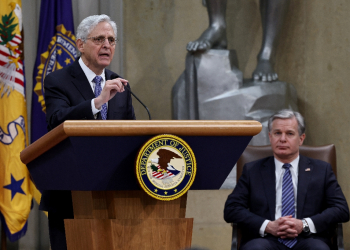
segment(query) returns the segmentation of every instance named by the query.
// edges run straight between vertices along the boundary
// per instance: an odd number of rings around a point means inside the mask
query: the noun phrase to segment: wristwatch
[[[302,219],[303,227],[303,229],[302,230],[305,235],[309,235],[311,233],[310,230],[309,226],[306,220],[304,219]]]

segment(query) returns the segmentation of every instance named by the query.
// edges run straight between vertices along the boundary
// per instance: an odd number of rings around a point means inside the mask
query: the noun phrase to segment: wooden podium
[[[149,196],[139,187],[134,171],[134,164],[138,151],[146,141],[154,136],[162,134],[172,134],[180,137],[192,148],[197,162],[197,173],[191,189],[197,190],[214,189],[219,189],[253,136],[259,133],[262,127],[260,123],[255,121],[205,121],[67,121],[48,133],[21,152],[21,159],[27,166],[34,182],[39,190],[72,190],[74,218],[65,220],[67,244],[69,250],[78,249],[90,250],[105,249],[184,249],[191,246],[193,219],[185,218],[187,195],[171,201],[159,201]]]

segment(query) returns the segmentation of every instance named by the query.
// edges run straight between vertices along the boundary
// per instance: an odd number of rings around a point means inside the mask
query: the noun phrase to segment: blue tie
[[[103,80],[101,76],[96,76],[93,80],[93,81],[96,85],[95,86],[95,97],[97,97],[101,94],[102,90],[101,84],[102,80]],[[106,120],[107,116],[107,107],[106,103],[102,105],[101,116],[103,120]]]
[[[285,164],[284,163],[283,168],[285,168],[285,172],[283,176],[282,189],[282,217],[290,215],[294,218],[295,218],[295,202],[293,185],[292,178],[290,170],[291,165],[289,164]],[[283,239],[279,238],[278,240],[285,245],[290,248],[291,248],[297,243],[297,239],[296,238],[292,239]]]

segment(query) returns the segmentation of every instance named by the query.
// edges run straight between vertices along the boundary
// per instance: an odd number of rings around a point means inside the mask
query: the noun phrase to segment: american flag
[[[160,170],[162,170],[161,172],[153,171],[152,172],[152,176],[158,179],[165,179],[174,177],[175,175],[168,170],[165,171],[167,172],[163,174],[163,169]],[[157,166],[158,169],[160,169],[160,166]]]
[[[24,83],[23,64],[22,60],[17,60],[23,52],[17,48],[22,42],[22,38],[20,35],[16,35],[8,44],[13,48],[15,48],[14,51],[10,51],[8,47],[0,44],[0,78],[1,82],[5,84],[5,90],[8,89],[7,93],[9,94],[9,90],[16,90],[24,96],[25,94],[24,87]]]

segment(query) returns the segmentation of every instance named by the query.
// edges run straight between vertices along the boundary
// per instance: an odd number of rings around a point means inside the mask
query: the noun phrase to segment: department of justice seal
[[[138,181],[142,189],[149,195],[159,200],[167,201],[177,199],[187,192],[193,183],[196,173],[196,162],[195,157],[191,149],[187,143],[179,137],[172,135],[160,135],[154,137],[147,141],[139,151],[136,161],[136,173]]]

